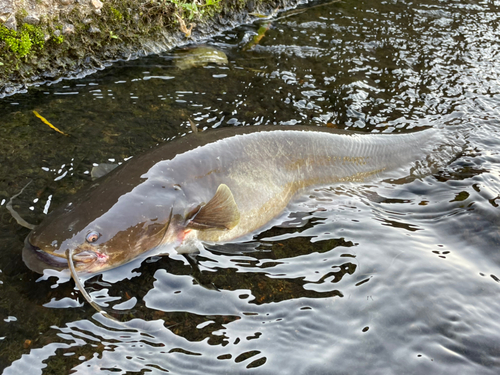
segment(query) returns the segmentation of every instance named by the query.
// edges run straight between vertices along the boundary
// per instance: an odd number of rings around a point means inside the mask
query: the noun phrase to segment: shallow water
[[[228,65],[176,69],[177,51],[117,64],[85,78],[41,86],[1,100],[0,225],[0,365],[5,374],[118,373],[232,374],[236,373],[357,374],[497,374],[500,370],[500,259],[498,227],[500,175],[499,105],[500,101],[499,2],[463,2],[346,1],[331,3],[316,3],[229,31],[207,42],[228,55]],[[325,125],[365,132],[406,132],[428,127],[446,127],[467,137],[463,152],[436,172],[421,178],[326,187],[306,192],[293,203],[282,219],[303,225],[280,225],[257,235],[250,251],[238,254],[206,249],[198,256],[200,275],[180,256],[148,259],[86,280],[87,291],[124,325],[102,318],[81,298],[72,281],[36,275],[25,267],[20,256],[27,230],[18,226],[5,208],[9,197],[34,180],[13,205],[28,222],[39,223],[48,210],[87,184],[93,163],[116,163],[189,131],[189,117],[202,128],[273,124]],[[71,138],[57,133],[32,114],[34,109]]]

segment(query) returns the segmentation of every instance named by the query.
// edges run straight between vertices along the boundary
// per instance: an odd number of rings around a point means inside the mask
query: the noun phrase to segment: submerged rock
[[[211,63],[219,65],[225,65],[229,62],[225,53],[213,47],[209,46],[198,46],[200,47],[191,48],[186,50],[182,50],[176,53],[174,58],[174,62],[175,66],[183,70],[198,67],[205,66]]]
[[[91,172],[91,176],[92,180],[98,179],[99,178],[107,174],[113,170],[117,167],[118,167],[118,164],[110,163],[100,163],[92,168]]]

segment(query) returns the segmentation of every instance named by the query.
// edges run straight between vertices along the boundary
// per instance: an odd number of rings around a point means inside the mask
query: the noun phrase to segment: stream
[[[500,1],[363,1],[347,0],[335,2],[312,2],[219,34],[201,46],[187,45],[162,54],[116,63],[85,77],[31,87],[27,91],[0,99],[0,367],[4,374],[249,374],[500,374],[500,50]],[[119,164],[158,145],[190,134],[190,119],[203,131],[232,126],[300,125],[321,126],[367,133],[408,133],[438,126],[465,138],[463,150],[439,169],[417,178],[341,184],[310,189],[296,197],[282,216],[283,222],[255,235],[250,251],[202,250],[197,257],[199,275],[182,256],[150,257],[88,278],[84,285],[93,299],[120,322],[106,319],[83,299],[72,280],[52,272],[41,276],[29,270],[22,261],[22,247],[29,230],[18,225],[6,208],[10,198],[32,181],[12,205],[26,221],[37,225],[51,209],[90,183],[93,165]],[[188,60],[200,49],[215,51],[225,58],[206,64]],[[47,126],[34,111],[59,130]]]

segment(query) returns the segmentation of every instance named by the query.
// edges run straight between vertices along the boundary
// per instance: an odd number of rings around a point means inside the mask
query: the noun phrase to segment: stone
[[[17,23],[14,14],[11,14],[4,23],[3,25],[7,28],[16,31],[17,29]]]
[[[23,23],[25,23],[33,25],[38,25],[40,22],[40,18],[36,15],[32,14],[27,16],[23,19]]]
[[[75,30],[75,29],[74,25],[68,23],[64,23],[62,27],[62,31],[63,35],[65,35],[74,34]]]
[[[0,3],[0,15],[4,15],[7,19],[13,12],[14,14],[14,0],[1,0]]]
[[[99,10],[103,7],[103,3],[99,0],[91,0],[91,3],[94,8],[94,9]]]
[[[92,33],[100,33],[101,31],[98,27],[91,25],[89,28],[89,32]]]
[[[246,6],[249,13],[251,13],[255,11],[255,2],[252,0],[251,0],[247,2]]]

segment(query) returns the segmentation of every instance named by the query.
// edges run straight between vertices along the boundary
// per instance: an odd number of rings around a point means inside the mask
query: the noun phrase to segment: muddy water
[[[437,2],[390,1],[315,3],[230,31],[206,42],[226,54],[229,63],[180,69],[176,63],[183,55],[180,50],[134,61],[121,62],[84,78],[46,85],[0,100],[0,191],[0,365],[5,374],[118,373],[232,374],[236,373],[365,374],[497,374],[500,370],[500,256],[498,231],[500,207],[500,123],[499,2]],[[467,141],[462,153],[434,173],[418,178],[361,185],[339,185],[308,191],[291,204],[282,224],[256,235],[254,243],[242,248],[204,250],[198,257],[199,273],[183,257],[150,258],[125,269],[117,269],[86,281],[87,291],[123,325],[102,318],[81,298],[72,281],[49,275],[42,277],[29,271],[21,261],[21,248],[28,230],[18,226],[5,209],[9,197],[33,180],[14,205],[25,219],[36,224],[63,199],[89,183],[93,163],[122,163],[129,157],[189,132],[189,117],[202,128],[256,125],[294,125],[328,126],[365,132],[401,133],[439,126],[464,135]],[[55,132],[32,113],[33,109],[70,137]]]

